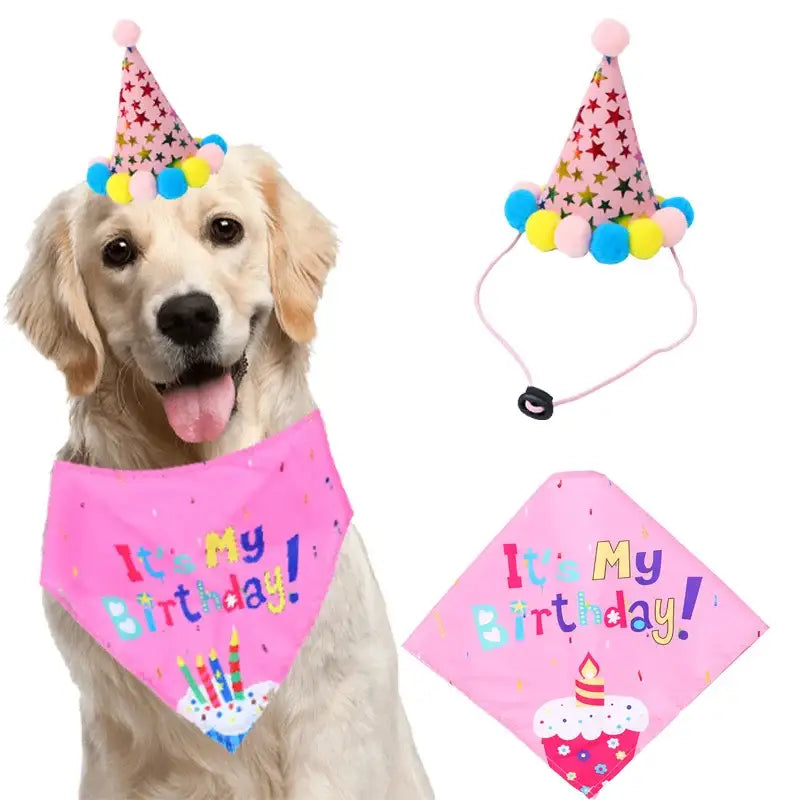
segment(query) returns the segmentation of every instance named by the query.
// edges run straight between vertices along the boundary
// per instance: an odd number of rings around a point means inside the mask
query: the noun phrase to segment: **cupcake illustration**
[[[182,716],[194,724],[208,736],[231,752],[236,750],[279,688],[279,684],[272,681],[263,681],[244,687],[240,670],[238,632],[233,628],[228,654],[229,670],[224,672],[215,649],[211,649],[207,666],[202,655],[198,655],[196,660],[197,672],[204,689],[201,689],[184,660],[179,656],[176,661],[189,686],[185,695],[179,700],[176,709]]]
[[[605,695],[604,679],[599,677],[600,666],[588,652],[580,666],[573,696],[548,701],[537,710],[533,723],[534,731],[542,740],[548,764],[578,790],[589,797],[596,795],[634,756],[640,733],[647,728],[649,721],[648,710],[640,700],[625,696]]]

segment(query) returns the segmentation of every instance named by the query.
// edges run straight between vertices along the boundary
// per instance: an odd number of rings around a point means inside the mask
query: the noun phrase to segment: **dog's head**
[[[217,438],[233,413],[238,383],[246,371],[248,347],[264,320],[273,312],[286,336],[298,343],[310,342],[315,333],[314,314],[325,277],[335,259],[335,239],[327,221],[283,179],[274,162],[256,147],[231,148],[221,171],[202,188],[189,190],[182,198],[119,205],[80,186],[57,197],[38,221],[27,265],[9,298],[10,319],[18,324],[41,353],[53,360],[65,375],[71,396],[94,393],[110,360],[135,370],[161,394],[171,427],[187,442]]]

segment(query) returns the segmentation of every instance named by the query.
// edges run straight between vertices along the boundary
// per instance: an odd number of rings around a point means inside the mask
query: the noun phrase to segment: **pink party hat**
[[[515,186],[506,203],[506,216],[512,227],[525,232],[530,242],[543,251],[558,249],[572,257],[580,257],[589,252],[601,263],[612,264],[624,260],[629,254],[639,258],[651,258],[662,247],[671,247],[679,241],[693,220],[693,210],[684,198],[665,199],[656,195],[642,155],[618,58],[629,42],[628,30],[616,21],[606,20],[595,29],[593,43],[604,57],[593,73],[587,91],[549,181],[542,187],[527,183]]]
[[[140,33],[139,26],[128,20],[116,24],[113,35],[116,43],[125,48],[118,104],[116,131],[112,158],[94,159],[87,172],[87,182],[96,193],[108,195],[114,202],[127,203],[134,199],[153,199],[156,195],[173,200],[183,195],[189,187],[200,187],[221,167],[227,147],[221,136],[214,134],[199,140],[192,137],[187,128],[168,100],[136,46]]]
[[[606,19],[597,27],[591,40],[602,55],[549,180],[543,187],[529,182],[516,183],[505,203],[505,217],[517,233],[513,241],[489,265],[477,283],[474,300],[481,321],[521,368],[529,386],[517,399],[518,408],[528,417],[545,420],[551,417],[555,408],[579,400],[617,381],[657,355],[672,350],[688,339],[697,325],[697,305],[674,248],[694,220],[694,211],[685,197],[664,198],[656,194],[643,157],[618,59],[629,43],[629,33],[621,23]],[[481,288],[492,270],[517,244],[523,235],[542,252],[557,249],[569,257],[578,258],[590,253],[600,264],[618,264],[631,255],[638,259],[649,259],[665,247],[670,251],[677,267],[679,280],[690,302],[692,314],[688,329],[677,339],[646,354],[630,366],[591,387],[556,400],[551,394],[532,385],[532,374],[522,358],[485,317],[481,303]]]

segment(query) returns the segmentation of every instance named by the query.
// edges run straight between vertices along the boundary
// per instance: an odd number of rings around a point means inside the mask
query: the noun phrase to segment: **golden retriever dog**
[[[314,315],[327,273],[335,263],[336,241],[328,222],[286,182],[272,159],[255,147],[231,148],[220,173],[179,199],[117,205],[83,185],[59,195],[38,221],[27,265],[9,297],[9,315],[36,347],[64,373],[72,401],[70,438],[58,457],[82,463],[120,469],[163,468],[208,459],[247,447],[289,426],[315,407],[307,386],[308,344],[315,335]],[[283,685],[237,752],[231,755],[168,707],[108,655],[51,596],[44,594],[45,616],[80,694],[84,758],[80,800],[416,800],[433,797],[398,695],[396,653],[383,602],[359,534],[352,526],[345,537],[333,582],[314,627]],[[202,408],[187,422],[185,402],[173,402],[177,392],[188,392]]]

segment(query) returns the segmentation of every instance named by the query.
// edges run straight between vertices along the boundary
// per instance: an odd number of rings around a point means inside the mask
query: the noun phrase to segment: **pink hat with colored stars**
[[[680,346],[694,331],[697,320],[697,304],[674,248],[692,224],[695,212],[683,196],[667,199],[655,194],[632,118],[630,103],[621,73],[619,57],[629,43],[629,32],[620,22],[606,19],[597,27],[591,40],[602,55],[548,182],[543,186],[523,181],[514,186],[505,203],[505,217],[516,233],[514,239],[487,267],[477,284],[474,301],[482,323],[519,365],[529,385],[516,401],[520,411],[531,419],[550,419],[556,407],[577,401],[613,383],[656,356]],[[589,388],[558,399],[533,384],[532,373],[516,350],[489,322],[481,306],[481,289],[490,272],[516,245],[523,235],[541,251],[557,250],[574,259],[590,254],[601,264],[618,264],[630,256],[647,260],[666,247],[676,263],[679,280],[690,302],[692,315],[688,328],[679,338],[648,353],[628,367]]]
[[[629,255],[642,259],[650,258],[662,248],[676,245],[693,221],[694,213],[688,201],[680,197],[665,199],[655,194],[633,123],[630,105],[618,59],[629,42],[628,30],[619,22],[607,19],[596,28],[592,41],[602,55],[550,178],[543,187],[524,182],[514,187],[506,202],[505,211],[508,222],[541,251],[557,249],[571,257],[580,257],[590,253],[602,264],[620,263]]]
[[[200,187],[221,167],[227,147],[223,138],[215,133],[199,140],[193,137],[164,94],[137,47],[140,31],[135,22],[124,20],[115,25],[113,36],[117,44],[125,48],[118,104],[116,129],[112,157],[92,160],[87,172],[87,183],[94,192],[108,196],[115,202],[123,204],[136,200],[149,200],[159,196],[169,200],[180,197],[191,187]]]

